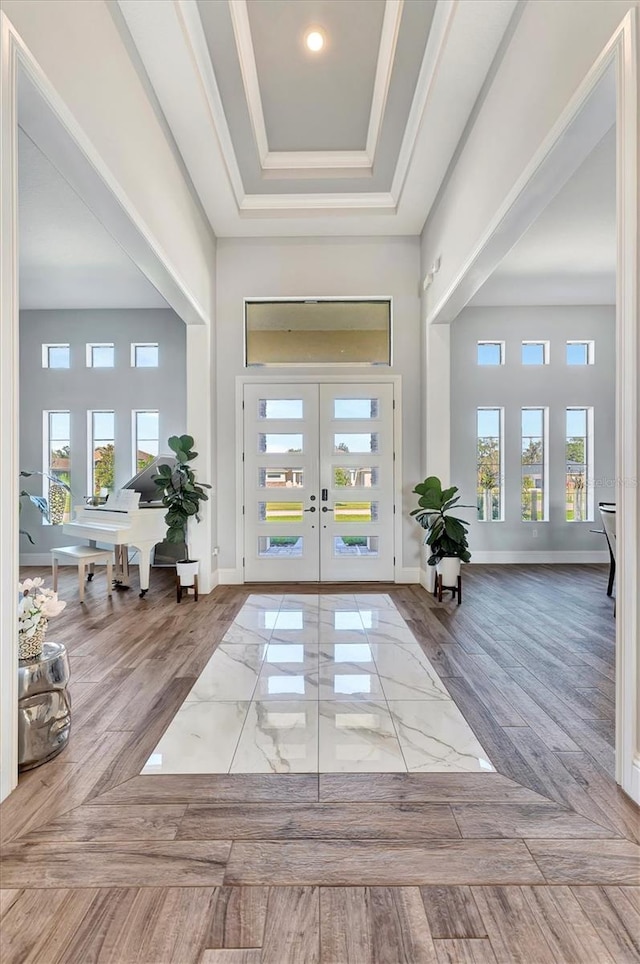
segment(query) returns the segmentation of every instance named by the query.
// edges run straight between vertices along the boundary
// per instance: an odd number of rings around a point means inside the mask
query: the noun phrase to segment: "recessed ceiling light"
[[[312,29],[305,35],[305,43],[308,49],[313,52],[319,52],[323,47],[325,42],[324,35],[317,29]]]

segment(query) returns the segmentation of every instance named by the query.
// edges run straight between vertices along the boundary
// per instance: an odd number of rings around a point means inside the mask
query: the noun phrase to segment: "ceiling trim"
[[[341,193],[333,195],[320,194],[270,195],[245,195],[239,206],[241,213],[272,213],[277,217],[283,212],[291,211],[301,214],[319,212],[325,214],[331,211],[352,210],[365,211],[370,209],[374,213],[396,213],[396,202],[392,193]]]
[[[376,69],[365,151],[312,151],[271,152],[269,148],[256,63],[246,0],[228,0],[230,13],[249,114],[261,168],[264,174],[277,172],[279,177],[298,178],[302,172],[313,172],[314,176],[326,177],[359,176],[372,176],[374,162],[392,75],[403,8],[405,0],[386,0]]]

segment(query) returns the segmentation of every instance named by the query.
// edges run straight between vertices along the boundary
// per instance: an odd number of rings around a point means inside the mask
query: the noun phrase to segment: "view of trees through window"
[[[113,491],[115,484],[115,413],[111,411],[95,411],[91,413],[92,441],[92,483],[91,490],[94,495],[98,495]]]
[[[545,506],[545,411],[541,408],[522,409],[522,448],[521,517],[522,521],[544,521],[546,517]]]
[[[502,466],[501,448],[502,444],[501,417],[501,409],[492,409],[478,408],[477,413],[477,515],[479,521],[496,521],[502,518]]]
[[[589,448],[588,409],[571,408],[566,410],[566,521],[585,521],[589,520],[588,479]]]

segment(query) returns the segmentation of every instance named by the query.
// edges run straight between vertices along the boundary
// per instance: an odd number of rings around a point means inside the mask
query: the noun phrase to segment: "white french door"
[[[393,384],[245,384],[244,389],[244,561],[246,581],[369,581],[392,580],[394,575],[394,535]]]

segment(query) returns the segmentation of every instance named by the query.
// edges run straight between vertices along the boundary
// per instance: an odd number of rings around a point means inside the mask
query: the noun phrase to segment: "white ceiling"
[[[615,304],[616,236],[616,150],[614,125],[572,177],[518,242],[469,303],[473,306],[514,305]]]
[[[114,240],[56,169],[26,134],[20,130],[18,143],[19,161],[19,300],[21,309],[99,309],[168,307],[165,301]]]
[[[152,4],[145,0],[118,0],[120,9],[215,234],[219,236],[419,235],[514,11],[517,0],[293,0],[203,0]],[[327,35],[326,49],[316,56],[305,52],[302,42],[307,28],[319,25]]]

